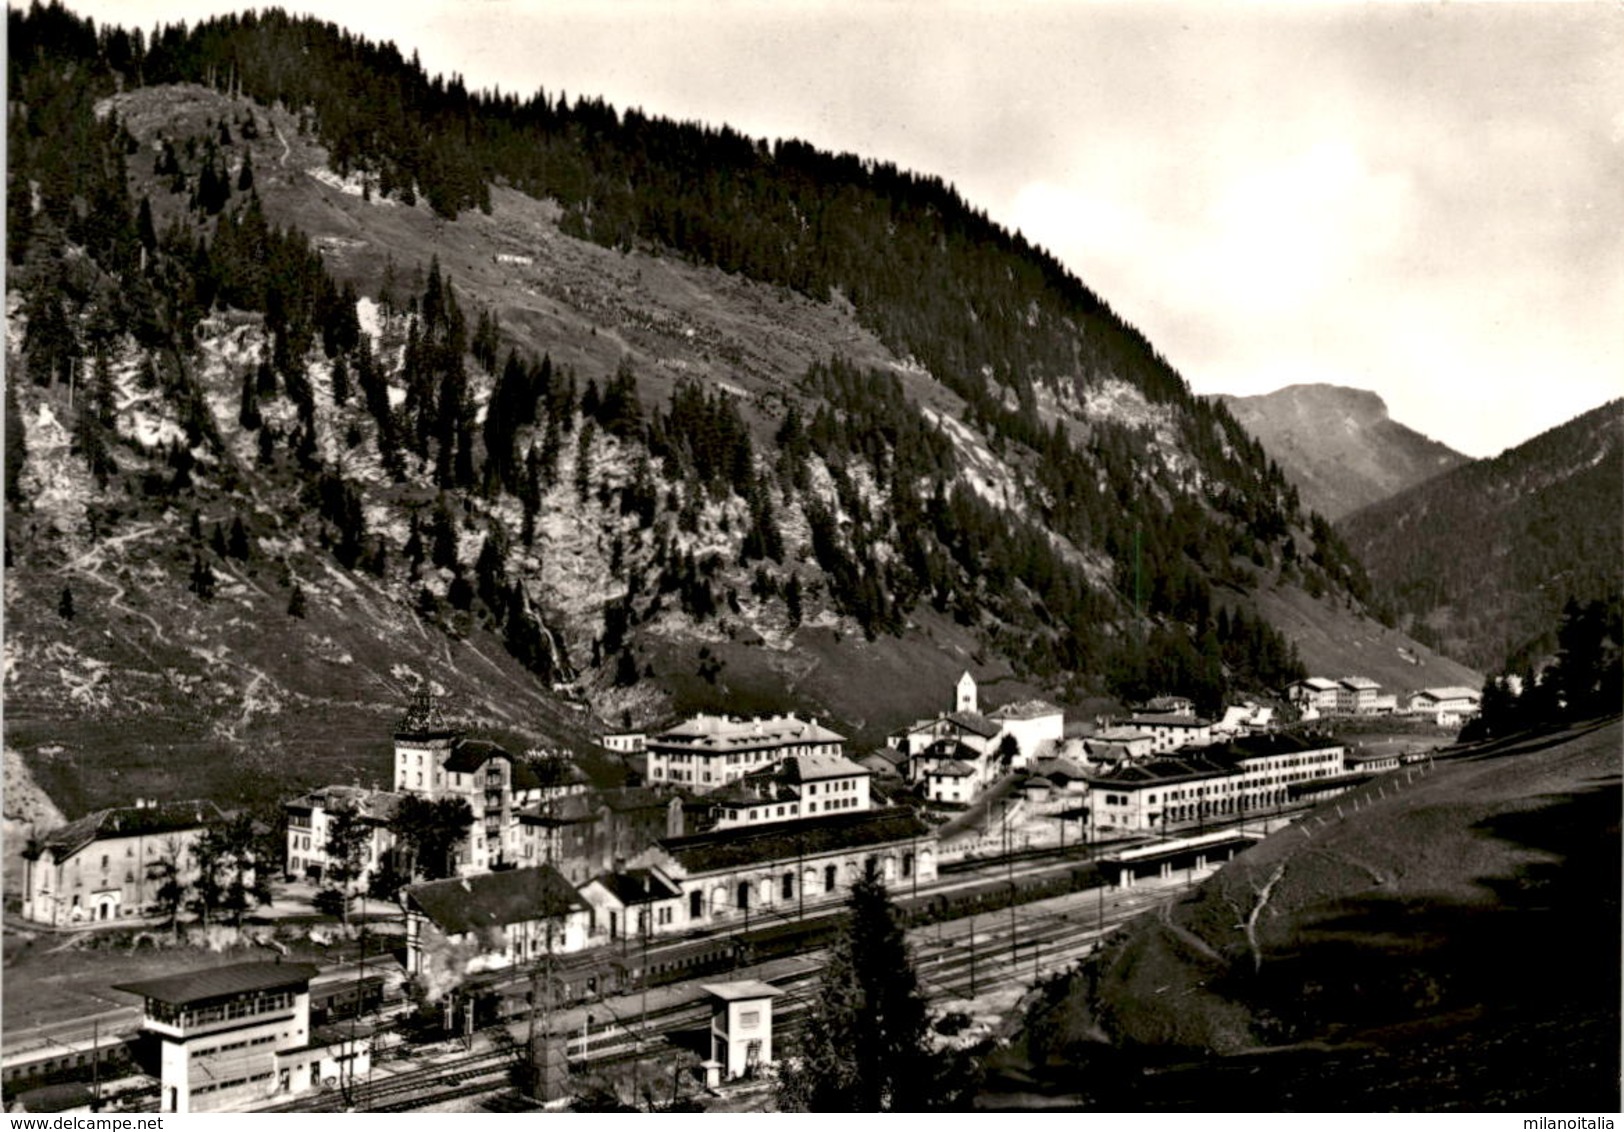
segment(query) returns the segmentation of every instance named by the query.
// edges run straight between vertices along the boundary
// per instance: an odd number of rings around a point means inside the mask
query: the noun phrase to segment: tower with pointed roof
[[[955,712],[978,714],[978,691],[976,681],[967,669],[961,676],[956,686],[956,701]]]

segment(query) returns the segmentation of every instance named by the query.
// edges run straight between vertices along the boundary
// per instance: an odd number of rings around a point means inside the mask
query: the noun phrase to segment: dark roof
[[[404,892],[407,903],[414,906],[449,935],[459,935],[478,928],[497,927],[564,914],[583,905],[574,888],[550,865],[430,882],[407,887]]]
[[[1224,744],[1205,748],[1203,753],[1211,760],[1226,763],[1233,763],[1245,759],[1274,755],[1304,753],[1344,745],[1333,741],[1317,738],[1311,741],[1298,735],[1284,732],[1253,734],[1240,736]]]
[[[601,803],[587,794],[573,794],[551,800],[532,809],[516,810],[516,817],[520,820],[531,824],[552,825],[566,825],[597,820]]]
[[[1120,765],[1101,774],[1087,776],[1087,781],[1093,786],[1105,788],[1116,787],[1137,787],[1164,783],[1220,777],[1232,773],[1229,769],[1218,765],[1198,755],[1185,755],[1178,757],[1167,757]]]
[[[594,882],[600,884],[624,906],[631,906],[676,898],[681,895],[679,891],[670,887],[661,877],[647,869],[630,869],[617,873],[606,873],[594,878]]]
[[[1087,773],[1065,757],[1039,759],[1034,762],[1033,769],[1037,774],[1058,782],[1084,779]]]
[[[94,812],[49,832],[41,840],[41,848],[53,850],[59,861],[72,855],[94,841],[105,838],[172,833],[195,828],[224,816],[214,802],[203,800],[158,803],[151,806],[110,808]]]
[[[982,757],[980,753],[956,740],[942,739],[934,742],[922,750],[918,757],[932,759],[967,760],[972,762]]]
[[[631,810],[658,807],[663,808],[669,804],[670,796],[647,787],[621,787],[600,791],[600,800],[611,809],[620,812]]]
[[[898,760],[880,751],[874,751],[857,760],[859,764],[869,769],[876,774],[891,777],[899,775]],[[894,751],[891,747],[885,751]]]
[[[339,784],[320,788],[284,804],[284,809],[291,811],[312,811],[317,808],[330,812],[341,809],[354,810],[363,820],[375,825],[388,824],[407,795],[402,793]]]
[[[953,777],[970,777],[976,773],[973,767],[960,760],[948,760],[928,770],[926,775]]]
[[[320,969],[315,964],[267,962],[256,961],[208,968],[156,979],[117,985],[113,988],[173,1005],[182,1005],[232,997],[244,993],[307,985]]]
[[[1165,726],[1199,728],[1211,726],[1211,721],[1203,718],[1179,713],[1164,712],[1166,713],[1141,713],[1133,715],[1130,720],[1131,724],[1137,727],[1148,726]]]
[[[706,834],[659,840],[656,844],[691,874],[702,873],[848,848],[857,848],[930,836],[931,828],[911,811],[891,808],[714,831]]]
[[[89,1108],[97,1098],[90,1084],[83,1082],[67,1082],[59,1084],[48,1085],[26,1091],[17,1096],[18,1111],[33,1113],[65,1112],[77,1108]]]
[[[480,739],[459,739],[453,746],[452,751],[443,765],[447,772],[470,773],[475,772],[492,758],[503,758],[511,763],[515,761],[513,756],[503,748],[491,741]]]
[[[954,712],[946,715],[945,719],[961,729],[984,738],[991,738],[997,735],[1002,729],[1001,725],[995,723],[978,713],[962,712]]]

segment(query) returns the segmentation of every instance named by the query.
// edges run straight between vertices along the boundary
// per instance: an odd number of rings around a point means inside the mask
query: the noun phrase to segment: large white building
[[[648,777],[649,783],[674,783],[702,792],[712,791],[790,756],[843,755],[845,738],[811,720],[804,720],[793,714],[750,718],[703,714],[647,739]]]
[[[634,868],[647,869],[681,896],[672,902],[669,922],[654,924],[655,935],[680,933],[697,928],[748,922],[750,918],[840,903],[856,880],[871,873],[895,889],[936,879],[937,844],[934,830],[909,809],[899,807],[806,818],[801,821],[744,826],[660,841],[631,863]]]
[[[1423,689],[1413,693],[1408,698],[1406,708],[1410,714],[1432,716],[1440,726],[1453,726],[1478,713],[1481,706],[1481,691],[1462,685]]]
[[[153,802],[97,811],[43,835],[24,849],[23,915],[33,921],[59,927],[108,922],[156,913],[164,872],[171,867],[182,884],[189,884],[198,874],[190,850],[207,823],[223,818],[218,808],[209,801]]]
[[[1341,745],[1318,745],[1286,734],[1249,736],[1231,743],[1118,766],[1106,772],[1089,776],[1089,826],[1093,833],[1161,831],[1172,825],[1265,810],[1286,803],[1293,785],[1339,778],[1346,773],[1346,748]]]
[[[750,773],[709,796],[715,829],[796,820],[809,817],[870,809],[870,771],[840,754],[792,755],[772,765]]]

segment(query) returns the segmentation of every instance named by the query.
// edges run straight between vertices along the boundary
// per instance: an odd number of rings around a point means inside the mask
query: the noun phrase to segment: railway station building
[[[1089,827],[1092,834],[1161,831],[1173,825],[1267,810],[1291,801],[1291,786],[1340,778],[1346,773],[1346,747],[1320,744],[1285,734],[1247,736],[1228,744],[1178,752],[1172,755],[1121,765],[1103,773],[1089,776]]]
[[[852,884],[867,874],[879,877],[895,890],[936,879],[937,844],[934,830],[909,809],[891,808],[831,815],[788,822],[715,830],[710,833],[660,840],[632,864],[653,871],[680,894],[671,923],[654,925],[654,935],[675,934],[695,928],[748,923],[798,915],[803,911],[844,901]]]

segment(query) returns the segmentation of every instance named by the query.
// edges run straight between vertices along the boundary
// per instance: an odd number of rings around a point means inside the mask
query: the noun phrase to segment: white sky
[[[1199,392],[1263,393],[1293,382],[1324,381],[1377,390],[1398,420],[1475,457],[1494,454],[1624,392],[1624,5],[1396,2],[1264,5],[900,0],[393,0],[389,3],[294,0],[286,4],[418,53],[430,72],[461,72],[469,86],[603,96],[615,105],[863,154],[943,177],[995,219],[1047,247],[1159,347]],[[79,13],[147,28],[232,7],[204,0],[67,0]]]

